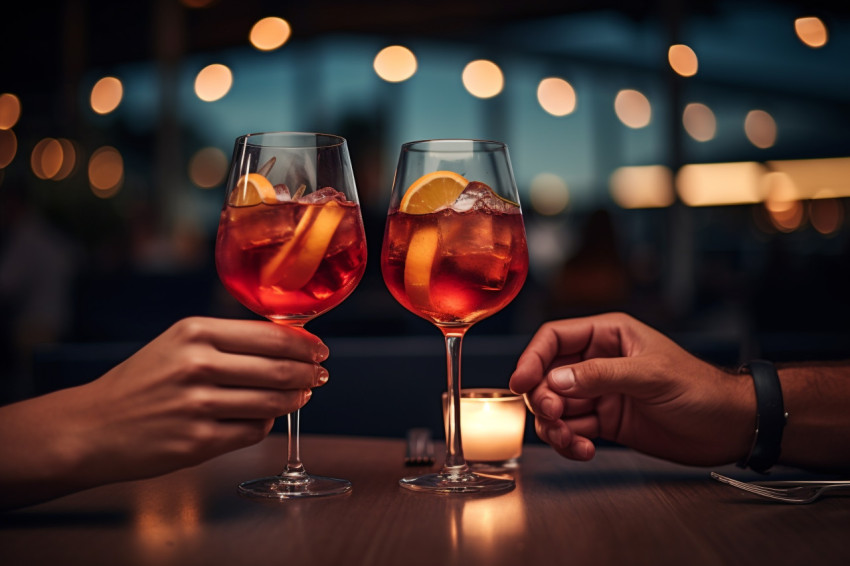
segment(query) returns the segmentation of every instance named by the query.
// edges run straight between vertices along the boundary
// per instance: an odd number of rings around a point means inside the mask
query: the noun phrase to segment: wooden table
[[[237,482],[279,470],[286,438],[274,435],[258,445],[217,458],[202,465],[154,479],[105,486],[0,516],[0,565],[9,566],[37,564],[182,565],[249,564],[398,566],[585,564],[719,565],[850,564],[850,497],[834,496],[806,506],[777,504],[755,498],[709,479],[708,470],[674,465],[619,448],[601,449],[592,463],[567,462],[544,445],[526,445],[514,491],[493,497],[442,496],[410,492],[397,486],[398,478],[427,470],[403,466],[404,441],[393,439],[304,436],[301,449],[309,472],[349,478],[354,484],[353,492],[342,496],[281,502],[257,502],[236,495]],[[746,477],[741,471],[731,467],[719,471]]]

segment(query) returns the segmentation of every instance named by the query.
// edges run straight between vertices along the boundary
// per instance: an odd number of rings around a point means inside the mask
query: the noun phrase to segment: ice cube
[[[451,208],[457,212],[466,212],[470,210],[488,210],[498,212],[509,213],[517,210],[517,206],[497,196],[493,189],[484,183],[477,181],[473,181],[468,184],[452,205]]]
[[[473,285],[489,290],[500,290],[504,285],[509,271],[510,263],[509,255],[495,252],[487,253],[474,252],[455,256],[453,270],[458,277]]]
[[[449,256],[462,255],[469,253],[488,253],[494,251],[494,238],[493,233],[495,224],[493,215],[481,212],[475,212],[466,214],[452,216],[442,219],[439,224],[441,241],[444,248],[444,253]]]
[[[285,202],[291,200],[291,193],[289,189],[286,184],[280,183],[282,184],[275,185],[274,188],[278,202]]]
[[[297,199],[301,202],[316,204],[321,204],[335,200],[339,202],[346,202],[345,194],[331,187],[324,187],[311,193],[306,194]]]

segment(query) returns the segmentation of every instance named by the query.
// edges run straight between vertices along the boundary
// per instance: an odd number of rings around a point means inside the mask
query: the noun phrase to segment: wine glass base
[[[271,476],[247,481],[240,484],[237,488],[239,494],[248,497],[260,499],[272,499],[281,500],[312,497],[318,497],[342,494],[352,491],[352,484],[348,480],[310,475],[306,481],[292,481],[280,476]]]
[[[415,491],[437,493],[477,493],[507,491],[515,487],[515,479],[468,472],[459,474],[438,472],[419,476],[406,477],[399,480],[399,485],[404,488]]]

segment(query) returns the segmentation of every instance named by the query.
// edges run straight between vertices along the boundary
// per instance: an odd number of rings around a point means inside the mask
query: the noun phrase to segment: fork
[[[424,428],[413,428],[408,431],[407,436],[407,449],[405,459],[405,465],[409,466],[432,465],[434,462],[434,448],[430,429]]]
[[[850,490],[850,481],[776,481],[769,484],[743,482],[711,471],[711,477],[716,480],[746,491],[770,499],[795,504],[805,504],[813,502],[820,498],[824,493],[841,489]]]

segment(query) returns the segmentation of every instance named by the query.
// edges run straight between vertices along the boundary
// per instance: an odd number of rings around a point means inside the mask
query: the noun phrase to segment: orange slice
[[[443,170],[426,174],[418,179],[408,187],[401,201],[399,211],[411,214],[425,214],[433,212],[450,205],[454,202],[468,184],[467,179],[452,171]]]
[[[262,268],[260,281],[265,285],[275,285],[287,290],[298,290],[305,286],[316,272],[328,248],[332,238],[346,211],[334,200],[322,205],[310,205],[296,226],[293,237],[284,244],[276,255]]]
[[[233,206],[247,206],[254,205],[264,202],[268,204],[273,204],[277,202],[276,194],[273,186],[269,180],[261,174],[257,173],[250,173],[241,177],[237,182],[231,192],[227,203]]]
[[[425,226],[414,233],[411,239],[406,256],[404,270],[404,279],[405,291],[414,306],[420,308],[431,308],[430,289],[430,282],[433,265],[438,250],[439,240],[438,230],[436,226]]]

